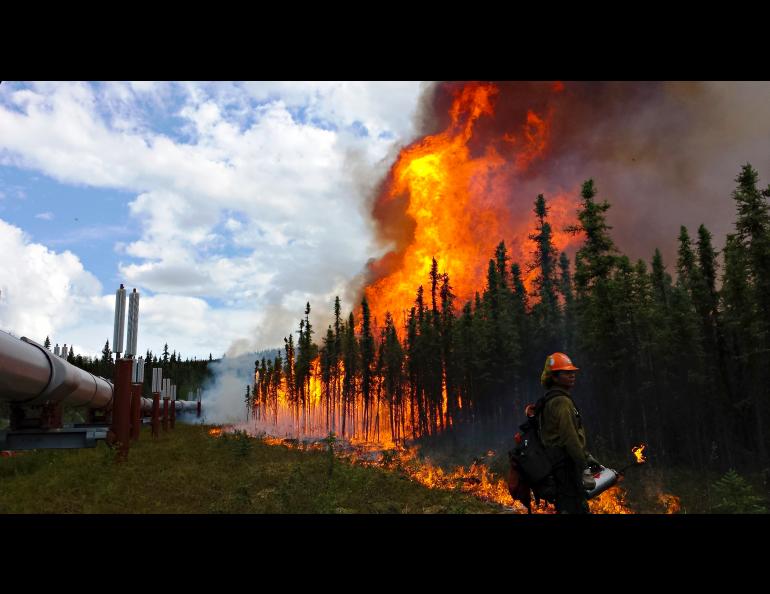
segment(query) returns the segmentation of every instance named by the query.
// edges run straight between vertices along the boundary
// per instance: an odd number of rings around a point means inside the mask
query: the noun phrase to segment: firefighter
[[[564,454],[561,460],[555,464],[553,472],[556,489],[556,508],[558,513],[573,514],[590,513],[587,502],[586,491],[595,488],[595,481],[589,468],[599,464],[586,449],[586,436],[579,412],[571,396],[571,390],[575,383],[577,369],[566,354],[557,352],[547,357],[541,377],[541,383],[548,391],[549,397],[542,412],[541,423],[541,438],[544,446],[560,448]]]

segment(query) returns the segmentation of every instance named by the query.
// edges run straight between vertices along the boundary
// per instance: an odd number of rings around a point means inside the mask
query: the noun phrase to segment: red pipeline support
[[[169,397],[163,397],[163,407],[162,428],[165,433],[168,431],[169,401]]]
[[[140,383],[132,383],[131,414],[131,440],[135,442],[139,440],[142,423],[141,400],[142,402],[142,389],[143,385]]]
[[[40,418],[40,427],[46,429],[53,429],[62,428],[63,407],[63,403],[61,402],[48,401],[43,405]]]
[[[156,392],[153,395],[152,423],[152,435],[155,439],[159,436],[160,414],[160,406],[159,402],[160,398],[160,394]]]
[[[173,430],[175,427],[175,421],[176,405],[176,401],[172,401],[171,403],[170,412],[170,428]]]
[[[133,359],[119,359],[116,363],[112,417],[111,431],[113,443],[117,443],[118,451],[115,461],[120,462],[127,459],[130,442],[131,396],[131,380],[133,364]]]

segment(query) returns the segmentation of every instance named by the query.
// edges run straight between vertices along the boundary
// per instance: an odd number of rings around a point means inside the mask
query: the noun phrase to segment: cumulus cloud
[[[182,296],[195,299],[187,310],[199,320],[189,328],[212,332],[213,339],[189,342],[189,350],[221,352],[240,338],[253,341],[253,348],[276,346],[294,324],[278,328],[277,321],[300,318],[306,300],[312,301],[315,311],[328,310],[335,294],[341,294],[372,253],[371,230],[364,199],[378,179],[384,162],[399,142],[408,142],[413,131],[412,115],[421,86],[416,83],[144,83],[4,85],[0,97],[0,163],[40,171],[64,183],[129,191],[129,213],[140,226],[140,237],[116,244],[116,252],[130,260],[117,263],[119,277],[167,304]]]
[[[78,257],[69,251],[57,253],[40,244],[31,242],[20,229],[0,219],[0,252],[3,256],[0,260],[0,328],[18,335],[25,335],[35,340],[43,341],[47,335],[53,336],[61,329],[75,325],[80,321],[79,308],[101,292],[101,284],[92,274],[85,270]]]

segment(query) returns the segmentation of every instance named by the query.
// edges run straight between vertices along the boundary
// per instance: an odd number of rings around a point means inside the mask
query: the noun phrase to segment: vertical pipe
[[[171,398],[170,421],[170,428],[173,430],[175,427],[176,400],[176,386],[172,384],[171,389]]]
[[[169,406],[170,390],[170,379],[167,378],[163,380],[163,386],[161,395],[163,399],[163,407],[162,428],[164,432],[168,431]]]
[[[162,428],[165,433],[168,431],[168,425],[169,403],[169,398],[164,396],[163,399],[163,405]]]
[[[152,436],[156,439],[159,435],[159,427],[160,421],[159,417],[160,413],[159,409],[160,407],[159,402],[160,398],[160,394],[157,392],[153,392],[153,398],[152,421]]]
[[[119,359],[116,366],[111,431],[118,448],[116,462],[121,462],[127,459],[129,446],[130,434],[131,394],[131,375],[133,364],[132,359]]]
[[[114,329],[113,340],[113,351],[116,355],[116,360],[123,351],[123,344],[125,325],[125,317],[126,309],[124,284],[121,284],[119,289],[116,292]]]
[[[138,383],[133,383],[131,393],[131,441],[139,441],[142,420],[141,404],[142,396],[142,384]]]
[[[139,306],[139,298],[140,294],[134,289],[129,295],[129,302],[127,326],[126,344],[125,351],[126,355],[137,355]]]
[[[137,359],[133,359],[132,376],[131,424],[131,441],[139,441],[142,420],[141,402],[142,400],[142,390],[144,379],[144,359],[140,357]]]

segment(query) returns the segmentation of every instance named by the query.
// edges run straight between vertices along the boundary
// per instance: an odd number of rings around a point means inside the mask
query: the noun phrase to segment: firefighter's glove
[[[600,472],[603,467],[599,461],[597,460],[589,453],[587,456],[587,466],[593,474]]]
[[[585,469],[582,474],[582,484],[584,489],[588,491],[593,490],[596,486],[596,482],[590,469]]]

